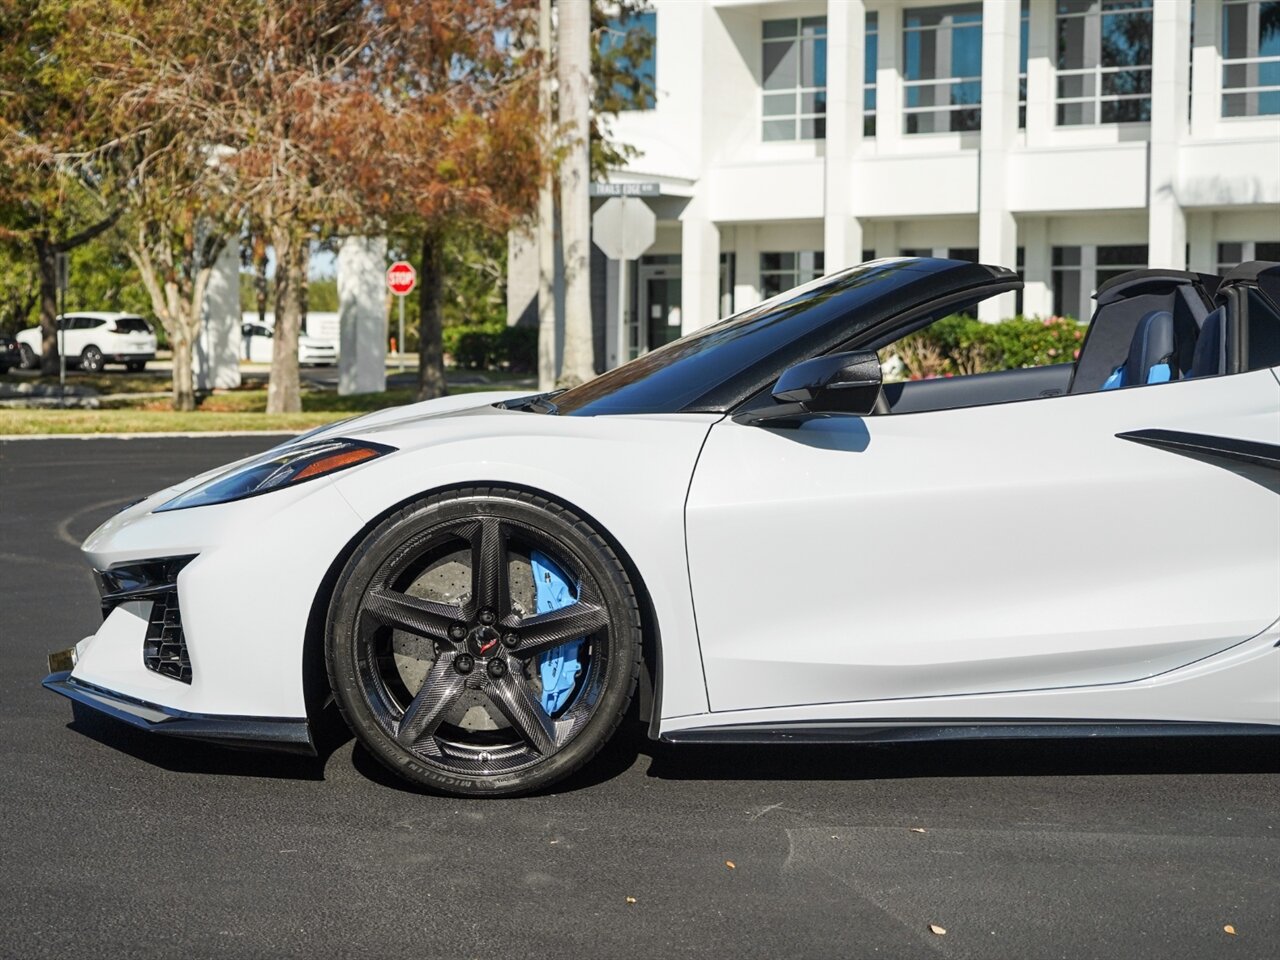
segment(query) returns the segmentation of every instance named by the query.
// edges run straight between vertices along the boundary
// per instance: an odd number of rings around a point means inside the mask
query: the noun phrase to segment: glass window
[[[1082,249],[1077,246],[1055,246],[1052,250],[1053,314],[1057,316],[1069,316],[1078,318],[1082,317]]]
[[[826,17],[807,18],[764,21],[762,49],[762,136],[765,141],[825,139],[826,102]]]
[[[760,257],[760,273],[762,298],[766,299],[822,276],[824,271],[824,251],[800,251],[798,252],[761,252]]]
[[[150,327],[143,319],[135,317],[125,317],[115,320],[113,326],[116,333],[142,333],[146,334],[151,332]]]
[[[619,110],[653,109],[655,105],[656,63],[656,12],[646,11],[609,19],[601,35],[599,48],[601,57],[611,61],[606,68],[616,76],[613,85],[614,100]]]
[[[949,259],[969,261],[970,262],[978,262],[979,258],[979,253],[978,248],[948,248],[947,255]]]
[[[1221,275],[1225,275],[1240,264],[1255,260],[1280,261],[1280,243],[1246,241],[1248,242],[1230,242],[1217,244],[1217,272]]]
[[[863,262],[869,262],[875,259],[875,249],[864,248],[861,252]]]
[[[1265,297],[1255,289],[1249,288],[1247,295],[1247,370],[1256,370],[1280,366],[1280,316]]]
[[[734,292],[736,280],[736,252],[730,251],[720,253],[719,276],[720,315],[725,318],[734,312]]]
[[[864,76],[864,136],[874,136],[876,131],[876,113],[878,50],[878,14],[874,12],[866,13]]]
[[[1143,244],[1134,245],[1056,246],[1052,248],[1053,311],[1056,316],[1068,316],[1083,319],[1091,314],[1090,297],[1097,288],[1110,279],[1132,270],[1145,268],[1148,264],[1148,246]]]
[[[1024,130],[1026,125],[1027,99],[1028,52],[1030,13],[1030,0],[1021,0],[1019,63],[1019,97],[1018,102],[1019,128]]]
[[[905,257],[913,257],[928,258],[933,256],[932,248],[900,248],[900,256]]]
[[[1063,125],[1150,121],[1151,99],[1152,0],[1057,0],[1057,123]]]
[[[904,86],[904,127],[907,134],[973,130],[980,129],[982,29],[981,24],[981,4],[962,4],[943,7],[912,8],[904,12],[903,42]]]
[[[1280,114],[1280,0],[1224,0],[1222,11],[1222,116],[1235,117]]]
[[[1096,249],[1097,272],[1092,286],[1094,290],[1112,278],[1136,269],[1145,269],[1148,265],[1148,246],[1144,245],[1099,245]]]

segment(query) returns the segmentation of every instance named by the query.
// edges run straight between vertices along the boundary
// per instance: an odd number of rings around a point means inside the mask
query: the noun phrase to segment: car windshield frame
[[[895,258],[871,261],[810,282],[687,335],[581,385],[555,395],[554,402],[527,406],[535,411],[577,416],[677,413],[728,413],[777,379],[783,370],[812,356],[818,356],[932,302],[964,293],[1019,284],[1013,271],[964,261],[924,258]]]

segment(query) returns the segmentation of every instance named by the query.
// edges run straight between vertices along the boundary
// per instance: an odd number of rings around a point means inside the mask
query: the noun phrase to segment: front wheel
[[[80,356],[79,365],[82,371],[93,373],[101,372],[104,366],[104,359],[100,349],[91,345],[84,348]]]
[[[425,497],[393,514],[372,531],[347,562],[331,602],[326,652],[330,683],[343,716],[365,748],[399,776],[442,793],[471,796],[500,796],[534,791],[561,779],[584,765],[609,740],[630,703],[637,682],[641,643],[637,599],[622,564],[602,535],[566,508],[533,494],[499,488],[478,488]]]

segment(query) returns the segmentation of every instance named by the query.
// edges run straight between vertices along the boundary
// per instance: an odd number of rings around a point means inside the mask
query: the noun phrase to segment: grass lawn
[[[414,390],[406,388],[371,394],[341,396],[329,391],[307,391],[302,396],[302,413],[266,415],[266,389],[243,389],[212,394],[204,398],[195,412],[176,412],[169,408],[168,398],[101,398],[104,408],[95,410],[67,409],[0,409],[0,436],[53,434],[255,431],[272,432],[299,432],[359,414],[414,402]],[[454,385],[450,393],[470,393],[503,388],[501,384]]]

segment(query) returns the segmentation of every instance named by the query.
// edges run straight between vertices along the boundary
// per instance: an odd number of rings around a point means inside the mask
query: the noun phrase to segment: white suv
[[[122,363],[131,371],[141,371],[148,361],[155,358],[156,338],[151,328],[143,318],[132,314],[101,312],[83,312],[66,315],[61,336],[63,349],[69,366],[78,366],[86,372],[100,372],[106,363]],[[42,347],[42,334],[39,326],[21,332],[16,335],[24,369],[39,366]]]

